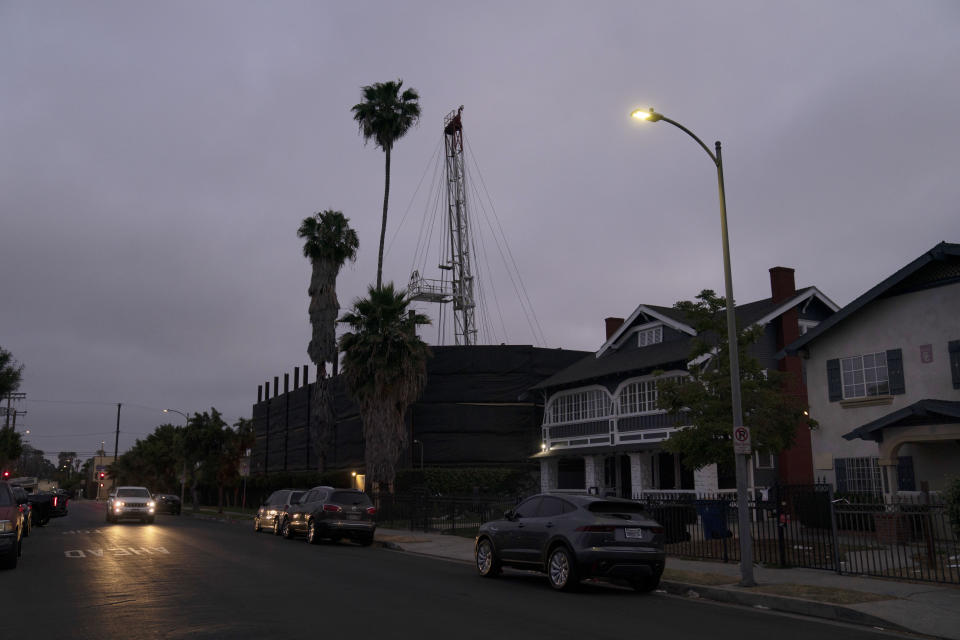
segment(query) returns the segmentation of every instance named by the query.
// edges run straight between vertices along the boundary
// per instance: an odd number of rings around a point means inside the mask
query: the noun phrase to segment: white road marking
[[[164,547],[129,547],[127,548],[116,547],[112,548],[101,548],[81,550],[82,549],[69,550],[64,552],[65,557],[70,558],[85,558],[89,556],[103,557],[107,553],[114,557],[135,555],[136,556],[144,555],[165,554],[169,555],[170,552]]]

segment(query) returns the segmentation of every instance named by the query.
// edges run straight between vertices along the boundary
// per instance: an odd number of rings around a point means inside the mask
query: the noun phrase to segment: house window
[[[620,415],[627,415],[657,412],[657,379],[630,382],[623,386],[617,394],[617,402]],[[683,376],[674,376],[664,379],[677,380],[683,380]]]
[[[758,451],[755,453],[756,457],[756,469],[775,469],[775,455],[770,452],[762,452]]]
[[[638,346],[642,347],[662,342],[662,325],[659,325],[638,331]]]
[[[841,365],[843,392],[843,399],[857,398],[890,394],[890,389],[887,365],[887,355],[885,351],[876,353],[860,355],[841,359]]]
[[[886,482],[882,475],[882,468],[877,457],[858,457],[854,458],[835,458],[836,487],[838,492],[847,493],[865,493],[878,494],[883,492]],[[897,491],[916,491],[915,475],[912,456],[899,456],[897,462]]]
[[[603,389],[592,389],[556,396],[551,399],[549,408],[546,414],[547,424],[555,424],[591,420],[605,417],[611,415],[611,403],[608,395]]]

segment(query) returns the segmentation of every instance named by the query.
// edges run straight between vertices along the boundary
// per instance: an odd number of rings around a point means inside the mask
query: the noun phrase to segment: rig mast
[[[445,168],[450,251],[448,263],[439,265],[439,269],[450,270],[452,275],[449,288],[444,281],[423,279],[417,271],[412,274],[408,289],[412,299],[440,303],[452,302],[454,311],[454,333],[456,345],[472,345],[477,343],[477,332],[475,317],[474,278],[472,272],[469,220],[466,203],[463,139],[461,115],[463,106],[451,112],[444,118]]]

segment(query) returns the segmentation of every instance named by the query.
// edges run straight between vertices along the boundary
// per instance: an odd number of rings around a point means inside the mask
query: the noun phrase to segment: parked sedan
[[[374,517],[377,512],[370,499],[364,492],[353,489],[340,489],[324,486],[311,489],[291,511],[288,517],[284,518],[281,528],[282,535],[287,539],[303,534],[309,544],[316,544],[324,538],[336,541],[347,538],[366,546],[372,544],[376,527]]]
[[[269,529],[276,534],[280,534],[280,525],[282,516],[286,514],[291,505],[297,502],[306,493],[306,489],[281,489],[273,492],[260,507],[254,519],[254,529],[257,533],[263,529]]]
[[[632,500],[577,495],[539,494],[528,499],[506,514],[504,519],[485,523],[480,527],[475,544],[475,559],[479,574],[484,577],[495,577],[504,566],[546,572],[550,586],[558,590],[573,590],[582,579],[590,577],[623,580],[639,591],[652,591],[657,587],[664,568],[663,528],[645,514],[642,505]]]
[[[156,513],[165,513],[175,515],[180,515],[182,508],[181,501],[178,496],[171,494],[154,494],[153,497],[156,504]]]

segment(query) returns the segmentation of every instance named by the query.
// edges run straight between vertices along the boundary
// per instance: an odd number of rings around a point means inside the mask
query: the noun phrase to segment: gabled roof
[[[880,298],[909,292],[953,282],[960,282],[960,245],[941,242],[931,249],[829,317],[785,348],[786,354],[794,355],[820,336],[859,311],[868,304]],[[937,262],[942,263],[943,268],[925,278],[925,267]]]
[[[658,369],[685,369],[689,360],[696,334],[685,313],[673,308],[641,304],[595,354],[591,354],[535,385],[530,389],[544,389],[586,384],[613,375],[643,375]],[[738,327],[744,328],[758,324],[766,324],[786,311],[816,297],[831,309],[836,310],[837,306],[814,287],[808,287],[798,291],[793,297],[775,304],[771,297],[735,307]],[[625,334],[642,313],[686,334],[690,337],[648,345],[642,348],[619,351],[613,347]]]
[[[861,426],[848,433],[843,435],[843,439],[852,440],[859,438],[867,440],[882,441],[882,430],[889,427],[899,427],[960,422],[960,401],[950,401],[925,399]]]
[[[596,353],[594,357],[599,358],[619,340],[632,326],[636,319],[642,314],[656,319],[662,322],[667,326],[692,336],[697,333],[689,324],[685,314],[673,308],[641,304],[634,311],[600,348]]]
[[[532,389],[556,388],[572,384],[585,384],[609,375],[633,373],[640,375],[659,369],[668,369],[671,365],[684,366],[690,355],[692,337],[685,339],[674,340],[650,345],[643,348],[626,351],[612,351],[602,358],[597,358],[594,354],[590,354],[532,387]]]

